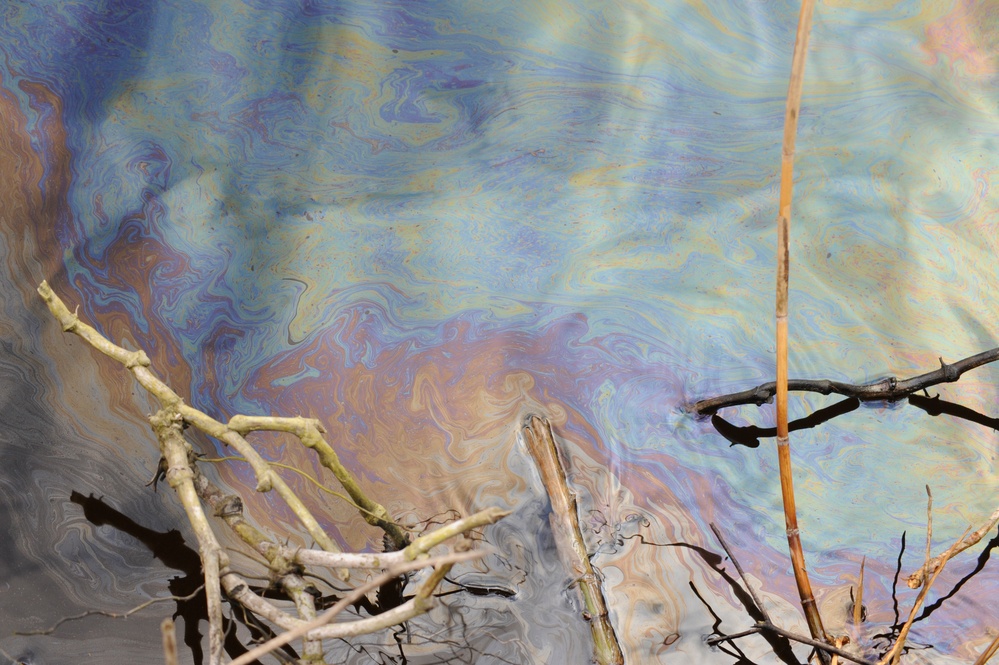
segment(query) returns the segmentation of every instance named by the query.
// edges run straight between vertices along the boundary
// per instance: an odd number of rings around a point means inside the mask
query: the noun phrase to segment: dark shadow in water
[[[734,639],[727,642],[720,642],[715,645],[717,649],[734,658],[734,665],[756,665],[753,661],[749,660],[736,643]],[[720,627],[722,620],[699,591],[693,581],[689,581],[688,583],[692,591],[705,607],[714,620],[712,627],[712,636],[724,637],[727,635],[722,632]]]
[[[724,559],[721,555],[699,546],[683,542],[665,543],[657,543],[646,540],[642,534],[636,534],[632,536],[622,536],[623,540],[637,538],[640,543],[656,547],[680,547],[689,549],[699,555],[730,587],[733,593],[743,606],[751,619],[756,622],[766,621],[766,617],[747,590],[723,567]],[[758,634],[769,643],[774,653],[780,660],[788,665],[801,665],[794,653],[790,641],[782,636],[761,630]],[[722,637],[727,635],[720,630],[720,620],[716,613],[708,607],[709,611],[716,620],[713,634]],[[725,651],[739,659],[737,663],[750,664],[741,651],[736,654]],[[707,607],[706,602],[694,588],[695,593]]]
[[[957,582],[951,591],[937,599],[934,603],[927,605],[915,621],[917,622],[926,618],[941,606],[943,602],[954,596],[969,580],[983,570],[990,558],[993,550],[999,547],[999,530],[996,535],[986,545],[984,550],[979,555],[975,568],[967,575]]]
[[[173,618],[182,617],[184,621],[184,642],[191,650],[194,662],[200,664],[204,662],[200,621],[208,621],[204,590],[195,593],[203,583],[200,555],[187,545],[181,533],[176,530],[161,532],[144,527],[98,498],[73,491],[69,500],[83,508],[85,518],[96,526],[108,525],[139,540],[148,548],[155,558],[168,567],[184,574],[169,580],[168,587],[173,596],[184,597],[193,596],[186,600],[177,600]],[[246,653],[247,649],[236,636],[234,623],[223,616],[224,648],[232,659]],[[273,636],[273,632],[246,611],[235,615],[237,620],[248,628],[255,640],[266,639]],[[283,649],[291,659],[297,659],[299,655],[289,645]]]
[[[713,415],[711,421],[716,430],[733,445],[740,445],[756,449],[760,444],[759,438],[776,438],[776,427],[764,428],[756,426],[736,426],[717,415]],[[823,408],[804,418],[790,422],[788,426],[790,432],[812,428],[856,409],[860,406],[860,401],[855,398],[847,398],[828,407]]]
[[[939,399],[939,395],[931,396],[914,394],[909,396],[908,400],[910,404],[925,411],[929,415],[934,417],[944,414],[963,419],[985,426],[999,432],[999,418],[994,418],[959,404]]]
[[[999,418],[995,418],[956,403],[941,400],[938,395],[934,396],[913,394],[908,396],[909,404],[921,409],[931,416],[936,417],[944,414],[966,420],[999,431]],[[717,432],[732,444],[755,448],[759,447],[761,438],[776,438],[776,427],[736,426],[716,414],[711,417],[711,422]],[[789,432],[813,428],[856,409],[860,406],[860,401],[854,398],[849,398],[819,410],[808,416],[789,423]]]

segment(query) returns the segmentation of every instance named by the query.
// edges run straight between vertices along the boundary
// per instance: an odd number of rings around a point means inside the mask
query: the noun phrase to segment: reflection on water
[[[722,526],[780,624],[803,628],[785,548],[769,407],[724,410],[720,427],[683,413],[683,403],[772,380],[773,223],[780,128],[796,6],[767,3],[442,2],[281,1],[48,3],[31,0],[6,6],[0,28],[0,228],[2,377],[0,512],[17,536],[1,545],[0,624],[32,629],[87,606],[121,610],[166,591],[173,572],[130,535],[88,521],[70,494],[96,495],[145,528],[166,533],[184,519],[172,497],[143,489],[158,456],[142,417],[152,406],[120,370],[54,329],[31,290],[43,277],[113,340],[144,348],[164,377],[193,404],[222,419],[238,412],[317,416],[363,485],[406,524],[495,504],[516,512],[486,535],[498,553],[459,582],[515,595],[456,594],[434,615],[458,661],[586,662],[586,634],[549,546],[543,490],[514,434],[525,413],[546,413],[565,445],[585,527],[630,662],[733,662],[701,636],[742,629],[750,619],[732,587],[694,547],[716,551],[707,524]],[[997,345],[994,258],[999,250],[995,178],[997,25],[976,3],[929,0],[871,4],[836,0],[817,11],[800,125],[792,257],[791,374],[861,383],[889,374],[907,376]],[[791,418],[817,427],[796,430],[792,441],[803,543],[820,603],[853,581],[866,555],[870,625],[890,626],[915,593],[892,590],[902,532],[922,539],[927,482],[936,496],[933,549],[937,551],[994,510],[998,367],[984,367],[939,390],[939,400],[855,408],[818,395],[794,396]],[[974,660],[999,609],[998,577],[985,568],[914,631],[934,662]],[[45,639],[0,636],[0,648],[47,662],[135,662],[157,648],[156,620],[126,630],[95,619]],[[377,548],[379,536],[348,510],[292,475],[287,480],[312,503],[345,548]],[[436,662],[443,647],[384,635],[337,648],[350,663],[397,659]],[[265,527],[283,531],[293,523],[285,507],[262,495],[250,507]],[[265,455],[321,471],[286,439],[256,438]],[[950,590],[977,566],[972,552],[950,564],[937,585]],[[759,639],[739,644],[753,662],[783,662]],[[224,483],[242,486],[250,471],[234,461],[217,469]],[[902,570],[917,568],[923,555],[910,546]]]

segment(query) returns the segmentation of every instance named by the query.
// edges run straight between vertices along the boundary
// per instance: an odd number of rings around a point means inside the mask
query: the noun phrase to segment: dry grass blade
[[[179,665],[178,654],[174,621],[170,618],[165,618],[161,624],[162,641],[164,653],[165,665]]]
[[[854,598],[852,616],[854,625],[859,625],[863,620],[863,594],[866,557],[863,557],[861,563],[858,584],[856,588],[856,593]]]
[[[928,568],[932,556],[931,552],[932,536],[932,504],[933,500],[931,490],[928,484],[924,486],[927,494],[927,524],[926,543],[924,565],[924,569]]]

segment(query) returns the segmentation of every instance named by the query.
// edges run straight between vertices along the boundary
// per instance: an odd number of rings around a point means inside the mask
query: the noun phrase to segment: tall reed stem
[[[778,229],[776,314],[777,368],[776,390],[778,455],[782,494],[790,556],[802,606],[812,637],[817,640],[827,640],[811,588],[805,565],[796,513],[789,439],[787,407],[788,385],[788,316],[789,242],[793,180],[793,166],[796,136],[811,20],[815,0],[803,0],[798,23],[786,107],[781,162],[781,174]]]

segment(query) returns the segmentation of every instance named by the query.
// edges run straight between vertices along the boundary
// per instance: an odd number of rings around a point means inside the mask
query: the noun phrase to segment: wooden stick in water
[[[524,440],[540,472],[541,478],[550,499],[552,510],[550,520],[559,552],[576,582],[582,598],[584,607],[584,618],[589,622],[594,642],[594,660],[599,665],[623,665],[624,659],[613,628],[602,592],[600,579],[592,568],[580,529],[575,494],[568,488],[565,472],[560,462],[550,424],[547,420],[536,416],[529,416],[523,429]]]

